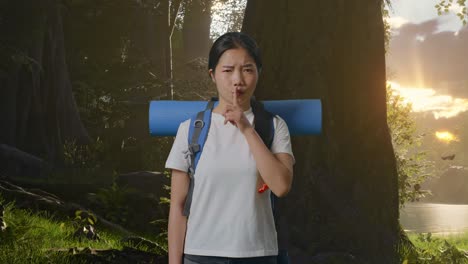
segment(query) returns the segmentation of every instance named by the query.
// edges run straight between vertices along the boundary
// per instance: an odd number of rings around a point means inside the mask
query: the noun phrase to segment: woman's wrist
[[[253,126],[249,125],[250,126],[247,126],[241,130],[241,133],[245,136],[247,136],[248,133],[255,133],[255,128],[254,130]]]

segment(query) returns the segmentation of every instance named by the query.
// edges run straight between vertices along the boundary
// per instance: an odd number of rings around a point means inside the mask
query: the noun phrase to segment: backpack
[[[191,118],[188,136],[188,149],[185,154],[191,158],[190,166],[188,171],[190,179],[189,188],[186,199],[183,214],[189,217],[195,181],[195,178],[193,177],[205,143],[207,138],[210,125],[212,112],[214,105],[218,98],[214,97],[207,103],[205,110],[199,112]],[[250,102],[254,116],[254,126],[256,131],[259,135],[266,146],[270,149],[272,145],[274,134],[274,122],[273,124],[274,115],[266,110],[261,102],[255,100],[255,97],[252,97]],[[278,259],[278,264],[285,264],[290,262],[286,250],[279,250]],[[270,197],[276,228],[278,229],[276,218],[277,213],[275,209],[275,203],[278,198],[272,191]]]

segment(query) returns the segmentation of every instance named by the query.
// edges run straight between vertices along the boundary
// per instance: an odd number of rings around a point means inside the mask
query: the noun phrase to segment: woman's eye
[[[245,71],[251,73],[249,72],[253,72],[253,70],[251,69],[245,69]]]

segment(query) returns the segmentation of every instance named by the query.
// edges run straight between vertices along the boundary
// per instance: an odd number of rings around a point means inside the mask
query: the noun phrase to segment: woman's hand
[[[229,122],[240,129],[241,133],[244,133],[248,128],[252,128],[251,124],[250,123],[244,113],[243,109],[240,107],[237,96],[237,87],[232,93],[233,97],[233,101],[232,99],[233,104],[227,104],[225,112],[224,111],[223,115],[225,118],[224,124],[228,123]]]

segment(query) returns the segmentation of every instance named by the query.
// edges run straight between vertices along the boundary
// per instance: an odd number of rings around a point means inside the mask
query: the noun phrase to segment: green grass
[[[100,241],[93,241],[85,239],[80,241],[72,236],[77,226],[73,226],[73,221],[59,221],[47,213],[32,213],[31,211],[15,209],[12,203],[8,203],[5,207],[4,219],[7,224],[7,229],[0,233],[0,263],[71,263],[71,260],[66,257],[66,254],[59,254],[50,249],[90,248],[97,249],[121,249],[125,246],[134,247],[120,242],[121,234],[114,233],[106,231],[100,231],[98,225],[97,232],[100,237]],[[147,250],[142,248],[137,248],[141,250]],[[77,261],[72,262],[77,264]]]
[[[6,231],[0,233],[0,263],[80,263],[75,259],[67,258],[67,254],[57,253],[53,249],[87,248],[100,249],[122,249],[127,246],[136,248],[132,245],[125,244],[120,241],[122,234],[100,229],[98,222],[97,231],[101,239],[99,241],[81,240],[72,237],[76,227],[71,219],[66,221],[58,219],[46,212],[38,213],[15,208],[12,202],[5,206],[4,219],[8,226]],[[449,264],[468,263],[468,233],[452,235],[438,235],[409,233],[408,238],[416,248],[416,252],[405,257],[407,264]],[[142,246],[137,248],[144,251],[150,251]]]
[[[410,240],[416,248],[416,254],[411,254],[404,259],[408,260],[405,264],[446,264],[468,263],[468,233],[449,235],[433,235],[429,233],[425,234],[421,234],[409,233],[408,236]]]
[[[449,243],[456,246],[459,249],[464,250],[468,250],[468,232],[466,233],[454,234],[442,235],[430,234],[432,235],[426,234],[418,234],[412,233],[408,236],[415,246],[422,248],[428,247],[432,247],[437,244],[445,240]],[[429,236],[429,242],[427,239]]]

